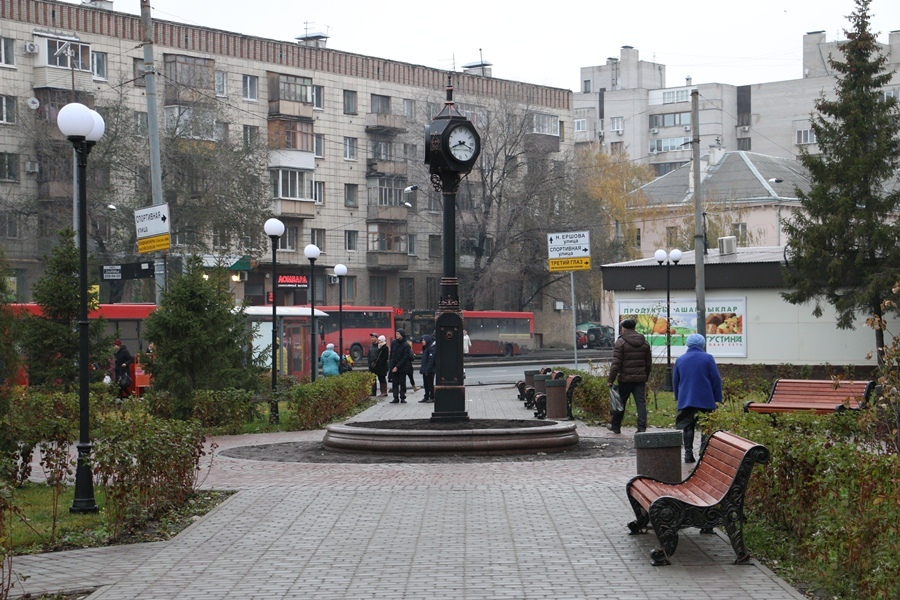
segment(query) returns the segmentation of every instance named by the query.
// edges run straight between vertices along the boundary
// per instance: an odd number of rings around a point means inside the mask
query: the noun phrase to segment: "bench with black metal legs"
[[[766,463],[770,454],[764,446],[725,431],[717,431],[706,441],[696,468],[685,481],[675,484],[665,483],[653,478],[639,475],[631,479],[626,486],[627,495],[637,519],[627,525],[632,535],[646,532],[648,525],[652,526],[661,547],[651,551],[651,561],[654,566],[668,565],[670,557],[675,553],[678,541],[678,530],[687,527],[700,528],[702,533],[710,533],[713,527],[724,526],[737,558],[734,563],[746,563],[750,558],[744,545],[743,532],[743,512],[744,496],[755,463]]]
[[[830,414],[850,409],[857,410],[866,406],[875,387],[875,381],[827,380],[805,380],[777,379],[766,402],[746,402],[743,411],[765,414],[785,413],[806,411],[821,414]]]
[[[582,377],[576,374],[572,374],[567,377],[566,390],[567,414],[569,419],[573,419],[573,405],[574,393],[576,389],[582,382]]]

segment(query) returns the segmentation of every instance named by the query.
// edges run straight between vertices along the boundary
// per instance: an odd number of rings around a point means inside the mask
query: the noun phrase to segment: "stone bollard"
[[[566,382],[563,378],[554,380],[547,380],[545,384],[547,400],[547,412],[546,419],[562,420],[567,419]]]
[[[534,380],[534,386],[536,394],[539,393],[546,393],[546,383],[550,378],[550,374],[542,374],[538,373],[533,376]]]
[[[541,373],[539,370],[524,370],[524,380],[526,386],[534,386],[534,375]]]
[[[683,441],[683,433],[679,430],[662,430],[658,431],[636,433],[634,439],[637,463],[637,474],[651,477],[667,483],[680,483],[683,479],[682,475],[681,452]]]

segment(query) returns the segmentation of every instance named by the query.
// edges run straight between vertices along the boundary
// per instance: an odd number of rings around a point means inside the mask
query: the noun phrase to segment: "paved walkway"
[[[619,458],[455,464],[310,464],[249,461],[218,456],[204,487],[242,490],[171,541],[16,557],[13,570],[28,579],[15,588],[16,594],[96,589],[90,600],[163,599],[455,599],[538,598],[571,599],[802,599],[801,595],[760,564],[733,565],[733,551],[724,535],[702,536],[695,530],[683,531],[672,566],[651,568],[648,554],[655,544],[654,535],[629,536],[626,523],[634,518],[623,488],[636,469],[634,457]],[[467,401],[471,418],[530,418],[510,386],[467,388]],[[419,404],[420,390],[404,405],[381,403],[364,412],[358,420],[427,417],[433,405]],[[220,448],[287,441],[320,441],[323,431],[216,438]],[[581,438],[604,438],[614,435],[603,429],[579,425]]]

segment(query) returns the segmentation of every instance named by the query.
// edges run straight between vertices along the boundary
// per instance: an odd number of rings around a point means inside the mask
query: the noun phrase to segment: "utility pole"
[[[150,0],[141,0],[141,10],[144,62],[144,77],[146,93],[148,122],[148,131],[150,150],[150,167],[152,202],[153,206],[163,204],[161,181],[161,164],[160,155],[158,107],[155,76],[153,27],[151,12]],[[156,290],[156,304],[159,305],[166,287],[166,262],[163,254],[157,253],[154,263]]]
[[[695,256],[695,277],[697,326],[697,332],[705,336],[705,279],[704,256],[705,242],[701,185],[700,162],[699,100],[699,92],[696,88],[691,91],[692,107],[691,121],[693,134],[692,142],[693,178],[695,218],[694,252]]]

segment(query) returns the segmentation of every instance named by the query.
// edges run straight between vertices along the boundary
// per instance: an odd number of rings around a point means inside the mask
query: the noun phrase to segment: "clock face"
[[[456,126],[449,134],[448,139],[449,151],[454,158],[461,162],[466,162],[472,159],[476,151],[476,147],[477,143],[474,135],[470,129],[464,126]]]

